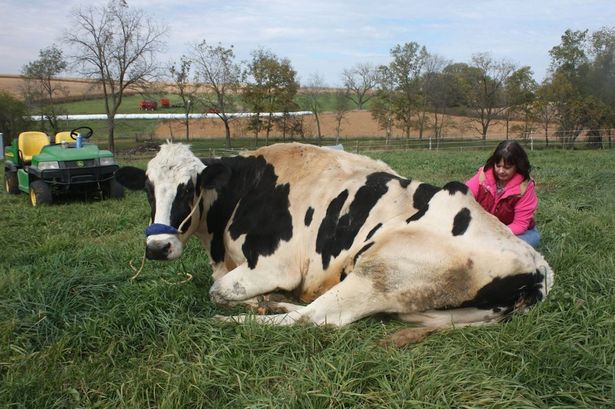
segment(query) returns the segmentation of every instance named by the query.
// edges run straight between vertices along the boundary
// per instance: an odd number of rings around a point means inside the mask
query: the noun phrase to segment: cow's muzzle
[[[183,244],[176,235],[164,234],[159,234],[157,235],[148,236],[146,244],[146,258],[152,260],[172,260],[181,256],[183,248]]]

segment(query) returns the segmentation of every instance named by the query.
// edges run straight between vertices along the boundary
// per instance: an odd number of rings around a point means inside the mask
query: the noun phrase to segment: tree
[[[422,79],[422,87],[426,99],[427,105],[431,110],[433,118],[432,124],[434,136],[438,145],[443,136],[443,131],[446,124],[450,109],[460,105],[463,101],[463,96],[456,78],[453,71],[451,62],[440,61],[442,62],[434,66],[435,62],[428,63],[428,67]],[[442,63],[446,65],[440,69]]]
[[[66,70],[67,64],[63,57],[62,52],[57,46],[53,45],[39,51],[39,59],[29,63],[23,67],[22,73],[26,80],[26,89],[30,91],[26,96],[26,100],[36,104],[41,117],[46,119],[52,129],[54,134],[59,132],[58,117],[62,112],[56,101],[57,96],[65,96],[68,92],[66,88],[60,85],[56,80],[57,76]]]
[[[68,44],[74,47],[74,60],[82,75],[95,80],[99,83],[103,91],[107,120],[109,149],[115,151],[114,133],[115,129],[115,118],[127,89],[142,86],[157,75],[157,65],[153,57],[164,47],[163,39],[167,29],[158,25],[141,9],[130,8],[124,0],[112,0],[105,6],[92,6],[77,9],[73,12],[69,30],[64,37]]]
[[[506,80],[504,90],[506,104],[506,109],[504,113],[506,121],[506,139],[509,139],[509,126],[511,118],[516,116],[520,116],[524,123],[522,133],[527,136],[531,130],[532,110],[535,97],[535,93],[537,89],[537,84],[533,77],[531,67],[525,66],[513,72]]]
[[[469,72],[470,76],[467,80],[470,86],[467,90],[467,100],[469,107],[476,111],[478,125],[477,129],[480,133],[483,140],[486,140],[489,127],[494,120],[507,109],[503,97],[503,89],[507,79],[515,69],[514,65],[506,61],[496,61],[488,53],[480,53],[472,56],[472,65],[475,70]]]
[[[344,86],[346,90],[346,94],[349,99],[357,105],[358,109],[364,109],[365,105],[372,97],[372,92],[375,88],[377,84],[378,73],[376,67],[369,63],[358,63],[351,68],[343,71],[342,78]]]
[[[394,124],[395,106],[394,102],[395,94],[395,83],[394,78],[388,66],[379,66],[378,73],[378,81],[373,103],[370,108],[372,116],[378,123],[381,128],[385,131],[385,144],[389,144],[392,134]]]
[[[409,139],[410,131],[414,122],[415,109],[419,106],[422,98],[420,84],[419,80],[421,72],[425,65],[428,55],[426,48],[414,42],[410,42],[402,45],[397,45],[390,51],[392,60],[388,67],[396,92],[392,99],[397,125],[402,129],[405,136]]]
[[[349,99],[346,90],[337,90],[335,94],[335,121],[336,137],[335,144],[339,144],[339,140],[342,127],[342,123],[346,115],[350,109]]]
[[[19,133],[29,128],[30,125],[29,114],[26,104],[16,98],[7,92],[3,91],[0,91],[0,131],[3,135],[4,144],[9,145],[14,138],[18,136]],[[0,149],[4,149],[1,145]]]
[[[592,145],[601,146],[603,128],[611,128],[615,123],[615,93],[613,89],[615,85],[615,28],[603,28],[589,35],[588,30],[580,31],[566,30],[561,37],[561,43],[550,50],[551,61],[551,76],[549,80],[549,89],[559,126],[557,133],[565,147],[572,147],[579,135],[586,132]]]
[[[284,111],[291,108],[289,102],[293,99],[297,92],[299,86],[296,77],[296,72],[292,67],[288,59],[281,59],[271,52],[263,49],[259,49],[252,53],[252,59],[248,64],[246,71],[247,82],[243,88],[243,98],[247,105],[255,115],[251,118],[249,128],[255,132],[255,138],[257,142],[259,133],[264,126],[266,133],[266,142],[268,145],[270,132],[273,126],[273,112],[278,111]],[[264,113],[268,114],[264,121],[260,116]]]
[[[544,131],[545,143],[548,147],[549,141],[549,132],[550,126],[556,118],[556,109],[554,101],[553,90],[550,81],[546,80],[536,89],[536,96],[533,102],[532,111],[532,117],[540,121],[543,131]]]
[[[451,63],[440,56],[429,54],[426,59],[424,71],[419,80],[420,87],[419,110],[419,118],[418,122],[419,132],[419,139],[422,139],[424,131],[429,122],[428,111],[431,111],[434,136],[438,142],[441,137],[444,122],[444,116],[448,107],[452,102],[455,94],[452,84],[452,76],[443,73],[444,68]]]
[[[199,83],[195,81],[191,83],[191,71],[192,61],[185,55],[180,58],[179,64],[173,64],[169,69],[171,78],[177,89],[180,98],[182,102],[182,108],[185,115],[184,120],[186,141],[190,141],[190,114],[194,109],[197,98],[197,93],[200,87]]]
[[[196,66],[197,78],[201,81],[208,92],[203,96],[203,102],[207,110],[216,114],[223,122],[225,129],[225,144],[227,148],[231,148],[231,133],[229,124],[233,117],[230,114],[234,107],[234,102],[233,98],[237,93],[241,85],[242,71],[240,64],[235,62],[235,57],[232,44],[228,49],[219,43],[215,46],[208,44],[204,39],[201,43],[193,47],[192,51],[193,55],[193,60]]]
[[[320,141],[322,138],[320,115],[323,110],[321,98],[322,90],[325,86],[324,79],[317,73],[313,73],[310,77],[305,87],[303,103],[305,108],[313,113],[316,121],[317,129],[317,136]]]
[[[588,62],[588,58],[585,50],[588,30],[580,31],[573,31],[569,29],[561,36],[561,41],[560,45],[555,46],[548,52],[552,59],[551,68],[553,72],[559,71],[568,77],[568,80],[574,83],[579,79],[582,69]]]

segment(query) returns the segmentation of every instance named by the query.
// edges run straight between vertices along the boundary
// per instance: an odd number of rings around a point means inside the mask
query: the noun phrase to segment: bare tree
[[[25,95],[26,93],[26,101],[37,106],[41,117],[46,119],[55,134],[59,131],[58,116],[62,113],[57,103],[57,98],[68,94],[68,89],[55,80],[58,75],[66,70],[67,64],[63,56],[63,52],[57,46],[53,45],[45,49],[40,50],[38,59],[29,63],[23,67],[22,73],[26,80]]]
[[[196,100],[197,93],[201,85],[197,81],[191,82],[190,76],[192,63],[192,61],[185,55],[181,57],[178,65],[174,64],[169,68],[172,80],[176,87],[180,98],[182,102],[182,107],[185,115],[184,120],[186,141],[190,141],[190,120],[189,122],[190,113],[193,111]]]
[[[209,45],[204,39],[201,43],[193,47],[193,60],[196,66],[196,71],[197,77],[208,91],[203,97],[203,102],[207,110],[216,114],[223,122],[225,129],[226,148],[231,148],[231,132],[229,124],[232,119],[231,113],[234,106],[234,99],[239,89],[242,77],[242,72],[241,65],[235,62],[235,57],[232,44],[229,48],[226,48],[219,43],[217,46]]]
[[[356,104],[359,109],[364,109],[365,104],[372,98],[372,92],[376,87],[378,79],[378,71],[376,67],[369,63],[358,63],[351,68],[343,71],[342,78],[345,87],[347,91],[347,97]]]
[[[105,6],[91,6],[75,9],[72,13],[72,21],[69,25],[70,29],[64,36],[66,42],[74,47],[74,59],[82,74],[99,82],[103,91],[108,129],[108,145],[110,150],[115,150],[114,132],[115,128],[115,117],[127,89],[142,85],[154,78],[157,73],[157,65],[153,57],[164,47],[163,38],[167,30],[153,21],[142,9],[130,8],[124,0],[112,0]]]

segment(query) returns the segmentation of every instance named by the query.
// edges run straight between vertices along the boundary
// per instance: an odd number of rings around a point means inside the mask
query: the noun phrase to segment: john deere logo
[[[84,161],[79,160],[79,161],[76,162],[77,167],[84,167],[85,165]]]

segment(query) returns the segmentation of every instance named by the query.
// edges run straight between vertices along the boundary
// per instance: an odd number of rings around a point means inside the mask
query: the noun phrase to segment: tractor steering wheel
[[[73,140],[77,140],[77,135],[81,135],[82,138],[87,140],[88,139],[94,134],[93,129],[89,127],[85,126],[77,128],[76,128],[70,131],[70,136]],[[78,132],[81,130],[85,130],[85,132],[84,133]]]

